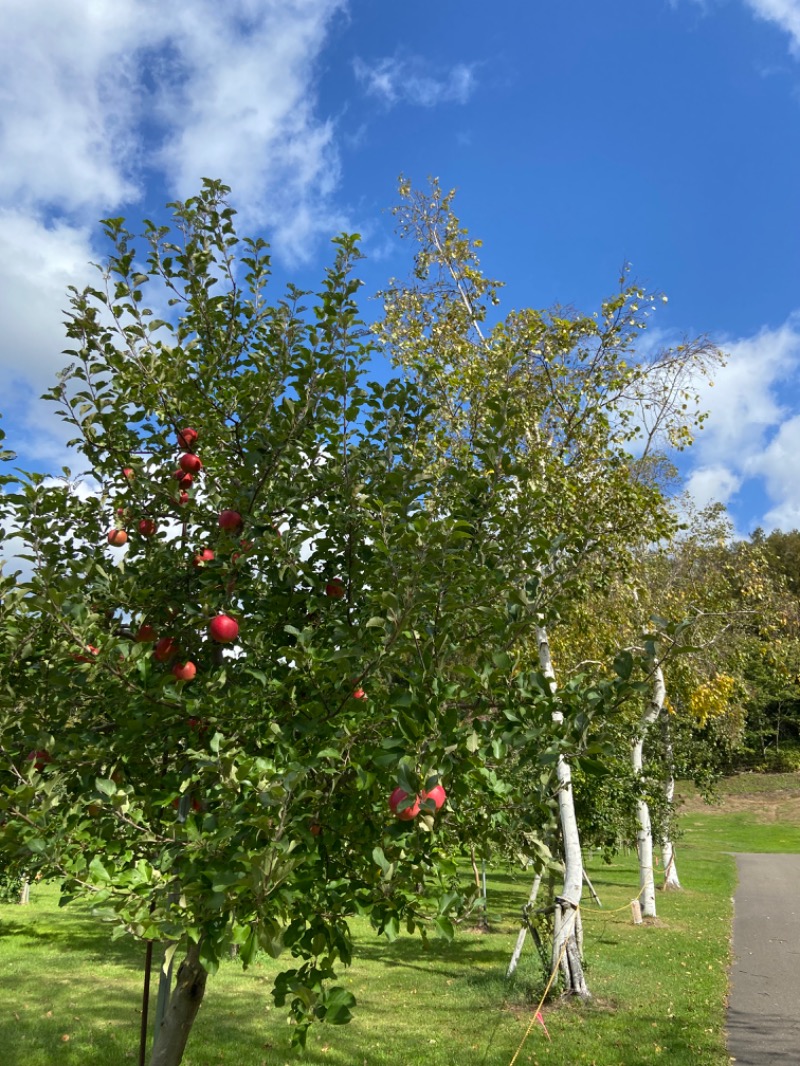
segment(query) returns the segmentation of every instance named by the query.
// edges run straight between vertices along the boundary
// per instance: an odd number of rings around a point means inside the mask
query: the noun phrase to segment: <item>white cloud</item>
[[[427,107],[433,107],[445,103],[465,104],[477,86],[473,66],[466,64],[456,64],[446,70],[434,70],[431,64],[419,57],[405,57],[393,56],[380,59],[371,64],[359,58],[354,61],[354,70],[357,80],[364,86],[367,93],[380,99],[389,106],[402,102]]]
[[[800,525],[800,483],[797,478],[795,456],[800,456],[800,416],[796,412],[797,382],[800,377],[800,317],[798,313],[777,329],[764,329],[754,336],[721,344],[728,355],[728,365],[717,373],[713,387],[706,383],[701,384],[701,407],[709,411],[709,419],[693,450],[696,465],[689,476],[688,487],[701,505],[714,500],[727,504],[738,493],[746,494],[748,485],[760,480],[772,504],[763,520],[747,515],[748,523],[789,528]]]
[[[745,0],[746,4],[758,18],[773,23],[789,35],[791,39],[791,47],[793,52],[800,52],[800,0]]]
[[[5,358],[0,366],[0,383],[5,394],[15,383],[21,383],[40,392],[52,384],[55,374],[68,359],[60,353],[66,346],[63,323],[68,302],[67,286],[86,284],[95,273],[89,263],[92,253],[89,231],[84,227],[58,222],[48,225],[33,214],[11,209],[0,212],[0,319],[3,323],[3,343]]]
[[[800,480],[798,476],[798,461],[800,457],[800,415],[795,415],[783,423],[773,439],[753,464],[753,471],[764,478],[768,494],[776,503],[764,516],[764,527],[769,528],[800,528]]]
[[[727,366],[716,375],[713,386],[703,382],[700,387],[701,408],[711,412],[706,430],[699,436],[696,449],[705,465],[734,463],[741,472],[748,473],[763,449],[767,437],[791,412],[781,395],[786,383],[793,378],[800,364],[800,316],[794,316],[778,329],[764,329],[752,337],[721,343],[728,356]]]
[[[157,158],[175,192],[181,197],[196,191],[202,177],[221,177],[234,187],[235,200],[247,219],[274,227],[274,243],[290,254],[301,255],[311,237],[343,226],[344,219],[332,207],[331,197],[339,182],[340,164],[333,121],[316,117],[315,65],[324,44],[331,19],[344,10],[343,0],[275,0],[258,4],[245,0],[223,5],[203,0],[180,8],[170,41],[175,54],[174,70],[163,76],[156,93],[156,111],[168,132]],[[247,22],[247,33],[242,32],[242,20]]]
[[[71,211],[105,209],[137,195],[131,171],[136,152],[133,130],[137,102],[135,54],[151,22],[139,2],[98,2],[90,4],[66,4],[61,0],[9,0],[0,9],[0,157],[0,202],[22,208],[36,205]]]
[[[717,502],[726,505],[741,486],[742,478],[722,463],[709,466],[702,466],[695,469],[687,479],[686,488],[698,509],[702,509],[712,503]]]
[[[275,249],[291,260],[308,256],[320,232],[330,233],[347,225],[332,203],[341,170],[333,121],[318,114],[316,67],[334,17],[346,14],[346,0],[176,0],[95,0],[90,4],[66,4],[61,0],[8,0],[0,6],[0,293],[0,403],[26,435],[25,459],[63,463],[65,433],[36,399],[66,361],[63,323],[67,284],[82,286],[93,276],[88,261],[103,258],[94,245],[100,215],[129,213],[154,173],[176,198],[196,193],[202,177],[218,177],[233,187],[233,199],[248,225],[268,225]]]

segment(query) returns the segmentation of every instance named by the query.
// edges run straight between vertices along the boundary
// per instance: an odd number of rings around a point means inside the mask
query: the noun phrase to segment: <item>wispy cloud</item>
[[[789,35],[791,42],[791,51],[800,55],[800,0],[743,0],[744,4],[757,18],[772,23]],[[700,9],[705,14],[709,13],[721,0],[690,0],[693,6]],[[668,0],[669,6],[675,9],[687,0]]]
[[[747,5],[757,17],[772,23],[790,35],[792,52],[800,54],[800,0],[745,0]]]
[[[433,64],[420,57],[395,55],[376,60],[370,63],[358,57],[354,62],[354,71],[357,79],[368,94],[379,99],[389,107],[402,102],[423,107],[432,107],[447,103],[465,104],[475,90],[477,83],[473,65],[459,63],[445,69],[435,68]]]
[[[728,365],[718,373],[713,384],[700,383],[701,406],[710,413],[706,427],[692,450],[693,468],[688,479],[688,486],[700,505],[714,500],[727,504],[748,481],[761,478],[772,506],[764,516],[754,516],[754,521],[786,528],[800,524],[800,484],[796,477],[796,464],[792,457],[800,454],[800,419],[794,404],[800,372],[800,314],[794,314],[779,328],[762,330],[753,336],[724,342],[722,346],[728,354]]]

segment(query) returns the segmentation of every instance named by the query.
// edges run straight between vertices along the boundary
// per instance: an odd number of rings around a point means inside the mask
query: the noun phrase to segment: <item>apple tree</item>
[[[0,497],[0,528],[13,549],[1,590],[0,861],[5,869],[34,869],[61,879],[63,899],[88,898],[119,935],[132,935],[182,959],[152,1050],[152,1066],[179,1064],[210,975],[233,947],[247,966],[257,949],[287,957],[272,994],[292,1012],[301,1043],[311,1021],[347,1022],[354,997],[335,981],[336,966],[350,961],[349,919],[360,913],[391,940],[401,929],[452,936],[452,916],[466,905],[452,858],[465,839],[480,844],[506,823],[536,851],[542,817],[535,803],[519,814],[520,785],[509,768],[508,751],[533,761],[552,746],[552,692],[532,678],[520,656],[538,622],[530,576],[542,573],[553,548],[549,534],[531,535],[541,495],[536,472],[516,445],[523,408],[509,395],[469,435],[444,448],[438,396],[424,377],[409,375],[380,384],[366,379],[374,342],[357,314],[357,239],[344,235],[317,294],[291,288],[271,302],[269,250],[263,240],[237,237],[224,185],[208,181],[199,196],[172,206],[172,225],[148,224],[138,241],[118,218],[104,222],[111,250],[95,286],[71,293],[69,364],[48,396],[74,434],[70,447],[78,465],[54,477],[14,471]],[[476,795],[489,817],[469,817]]]

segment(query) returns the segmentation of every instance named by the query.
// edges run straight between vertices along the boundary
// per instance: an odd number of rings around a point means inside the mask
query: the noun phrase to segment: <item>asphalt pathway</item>
[[[773,1063],[800,1066],[800,854],[736,854],[739,879],[734,906],[733,955],[727,1024],[729,1053],[738,1066],[762,1066]]]

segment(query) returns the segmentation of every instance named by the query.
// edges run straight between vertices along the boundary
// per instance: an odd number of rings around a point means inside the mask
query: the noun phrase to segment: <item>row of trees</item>
[[[363,914],[390,940],[404,930],[447,937],[472,903],[458,881],[456,861],[466,853],[521,858],[537,871],[563,860],[552,949],[570,991],[588,995],[581,964],[582,846],[613,847],[636,822],[646,912],[655,913],[651,849],[654,834],[669,849],[672,772],[705,769],[694,755],[698,730],[725,729],[743,646],[766,636],[760,552],[738,557],[716,515],[701,516],[681,533],[663,451],[687,445],[700,422],[694,383],[719,365],[720,353],[703,339],[643,357],[639,338],[658,299],[626,279],[596,315],[525,310],[498,317],[499,285],[481,274],[477,251],[436,184],[424,195],[402,185],[399,228],[415,245],[414,277],[387,287],[383,320],[367,330],[357,311],[357,240],[342,236],[319,294],[289,290],[271,303],[269,250],[261,240],[238,238],[222,184],[208,181],[199,196],[173,207],[173,227],[148,225],[139,246],[119,218],[105,222],[112,251],[95,288],[72,292],[70,364],[49,396],[73,431],[82,470],[58,478],[8,471],[0,500],[3,535],[19,547],[1,582],[0,860],[5,868],[60,876],[65,898],[88,897],[115,928],[183,958],[153,1039],[153,1066],[179,1064],[210,973],[232,948],[246,966],[258,949],[290,958],[273,994],[294,1016],[299,1041],[314,1019],[345,1023],[355,1002],[334,976],[350,959],[349,919]],[[370,362],[381,348],[399,372],[385,384],[369,380]]]

